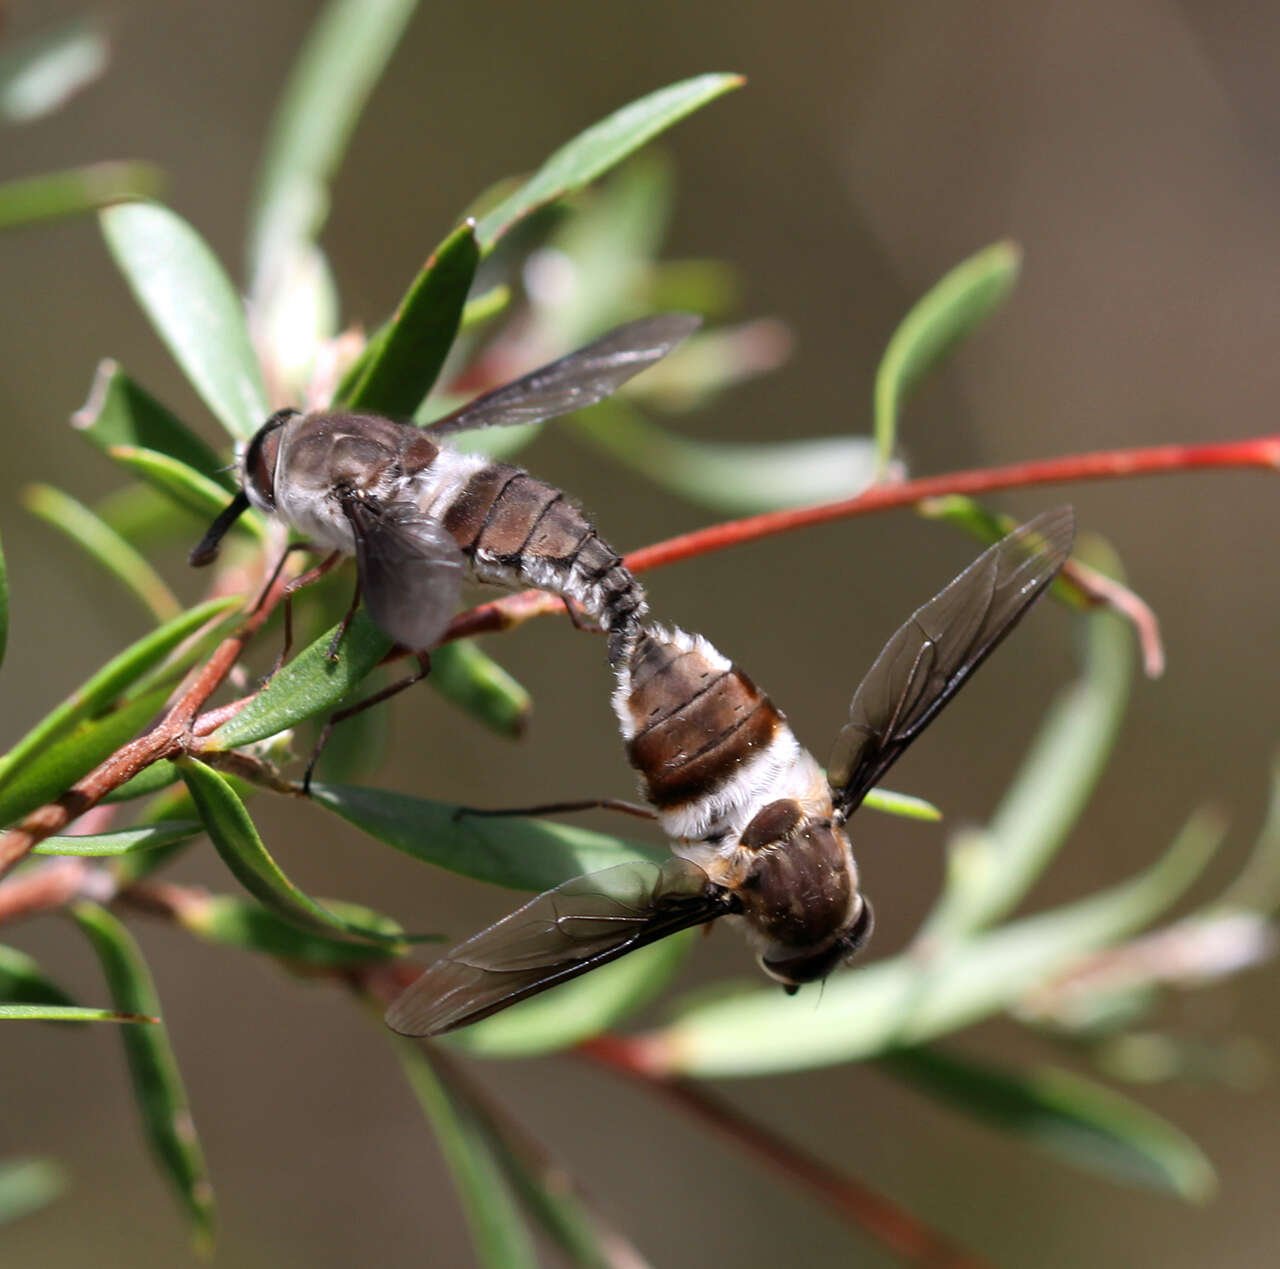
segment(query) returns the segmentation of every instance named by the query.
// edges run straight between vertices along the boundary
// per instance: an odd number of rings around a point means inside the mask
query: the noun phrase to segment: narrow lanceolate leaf
[[[863,437],[838,437],[759,444],[707,441],[681,436],[648,420],[623,401],[610,400],[575,420],[575,425],[597,446],[668,490],[701,505],[736,514],[760,512],[855,496],[870,485],[877,471],[873,444]]]
[[[536,1056],[569,1048],[616,1026],[656,997],[678,970],[690,950],[697,931],[688,931],[665,939],[450,1035],[445,1042],[475,1056],[494,1058],[522,1058]]]
[[[480,258],[472,222],[466,222],[453,231],[436,249],[405,295],[390,325],[377,336],[358,380],[343,394],[342,403],[353,409],[379,413],[398,418],[409,418],[415,413],[437,378],[458,331],[469,290]]]
[[[157,331],[211,411],[234,437],[250,438],[268,414],[266,394],[252,350],[239,297],[210,248],[182,218],[159,204],[137,203],[111,207],[100,215],[109,249]]]
[[[1084,808],[1106,764],[1125,710],[1133,666],[1133,640],[1127,623],[1115,613],[1097,609],[1085,616],[1084,665],[1079,679],[1060,694],[988,827],[954,840],[949,855],[947,886],[924,931],[927,936],[950,938],[994,922],[1017,905],[1062,846]]]
[[[361,683],[391,647],[391,642],[368,618],[363,610],[358,612],[342,640],[336,662],[326,657],[335,631],[326,632],[284,666],[248,705],[208,738],[207,748],[228,749],[272,736],[309,718],[334,708]]]
[[[7,579],[7,570],[2,546],[0,546],[0,665],[3,661],[6,649],[9,624],[9,591]]]
[[[227,895],[206,896],[186,902],[176,914],[179,923],[186,929],[212,943],[273,957],[288,962],[320,969],[383,961],[398,956],[397,948],[384,944],[365,944],[329,938],[300,928],[253,901]]]
[[[530,213],[589,184],[654,137],[694,111],[745,82],[742,76],[733,74],[705,74],[669,86],[633,102],[595,124],[553,153],[530,179],[479,220],[476,231],[483,252],[490,251],[499,238]]]
[[[59,1197],[67,1185],[67,1178],[62,1168],[52,1159],[31,1157],[0,1160],[0,1226],[47,1205]]]
[[[459,1114],[475,1127],[528,1216],[566,1256],[570,1264],[587,1269],[649,1269],[648,1263],[633,1245],[603,1218],[570,1174],[545,1149],[469,1078],[463,1069],[445,1059],[438,1049],[425,1050],[435,1079],[443,1085]]]
[[[0,118],[9,123],[26,123],[52,112],[102,74],[108,63],[110,50],[104,30],[97,21],[79,18],[58,25],[31,38],[11,45],[0,54]]]
[[[107,359],[99,362],[87,401],[72,417],[72,425],[104,452],[116,446],[125,446],[162,454],[233,490],[235,481],[224,459],[165,406],[129,377],[115,361]]]
[[[413,1093],[431,1125],[451,1173],[465,1213],[479,1264],[495,1269],[536,1269],[538,1262],[532,1242],[484,1124],[473,1107],[453,1094],[434,1067],[425,1047],[396,1036],[392,1041]]]
[[[514,739],[522,735],[531,713],[532,703],[528,691],[475,643],[469,640],[455,640],[432,651],[432,669],[428,681],[441,695],[501,735]]]
[[[209,601],[180,615],[136,642],[111,660],[49,714],[0,759],[0,788],[7,784],[23,764],[42,755],[47,758],[50,743],[85,719],[100,713],[148,671],[157,665],[185,640],[207,623],[236,607],[242,602],[239,597],[231,596]]]
[[[123,201],[154,196],[164,187],[163,173],[153,165],[139,161],[105,161],[76,168],[66,169],[0,183],[0,229],[9,229],[46,222],[101,209]]]
[[[0,1002],[0,1020],[14,1020],[77,1023],[94,1022],[130,1023],[156,1023],[159,1019],[153,1015],[131,1012],[88,1007],[48,1005],[14,1005]]]
[[[20,496],[27,509],[54,528],[64,533],[122,584],[156,620],[165,621],[177,616],[182,610],[180,603],[157,572],[143,556],[89,509],[75,499],[52,486],[36,484],[25,487]]]
[[[862,803],[863,807],[873,809],[883,813],[916,820],[935,822],[942,819],[942,813],[940,809],[923,798],[876,788],[869,792]]]
[[[882,470],[893,453],[902,405],[919,382],[1008,297],[1017,279],[1022,253],[1015,243],[1004,241],[984,249],[951,270],[912,307],[889,341],[877,372],[874,391],[874,433]]]
[[[935,960],[913,950],[866,967],[835,974],[821,988],[789,998],[775,989],[745,991],[693,1003],[668,1027],[645,1038],[656,1058],[674,1072],[702,1076],[761,1075],[865,1058],[893,1048],[925,1042],[1010,1006],[1036,987],[1092,953],[1132,934],[1166,910],[1199,874],[1221,840],[1221,825],[1197,818],[1155,865],[1135,878],[1082,901],[1015,922],[956,945],[945,944]]]
[[[73,1005],[73,1000],[64,990],[44,974],[37,962],[25,952],[0,944],[0,1001],[14,1004]]]
[[[212,1250],[215,1208],[213,1193],[177,1062],[164,1025],[124,1028],[122,1032],[126,1057],[145,1135],[164,1174],[174,1187],[186,1213],[197,1252]],[[76,904],[70,911],[97,954],[116,1007],[122,1010],[157,1017],[162,1013],[153,979],[138,947],[124,925],[102,907],[84,902]]]
[[[321,228],[329,207],[328,185],[340,161],[361,109],[383,70],[415,5],[415,0],[332,0],[310,31],[286,83],[271,128],[260,171],[249,236],[249,258],[252,290],[258,300],[274,272],[287,265],[288,257],[311,241]]]
[[[570,878],[632,859],[664,860],[667,852],[568,824],[539,818],[472,816],[463,808],[395,792],[334,784],[312,785],[312,799],[377,839],[413,857],[467,877],[514,889],[541,892]]]
[[[202,824],[196,821],[170,821],[139,828],[132,828],[91,835],[76,836],[72,835],[48,837],[35,847],[33,854],[96,857],[113,857],[143,851],[156,849],[192,839],[203,831]]]
[[[9,824],[60,796],[81,778],[139,733],[155,719],[170,694],[168,686],[144,694],[102,717],[81,724],[68,735],[61,735],[56,743],[36,747],[22,765],[11,770],[0,794],[0,824]]]
[[[1169,1191],[1187,1200],[1202,1201],[1210,1197],[1216,1185],[1212,1165],[1195,1143],[1171,1124],[1133,1101],[1093,1081],[1053,1066],[1016,1071],[928,1047],[891,1051],[877,1061],[888,1073],[954,1108],[1069,1162],[1117,1180]]]
[[[139,478],[165,494],[178,506],[204,520],[216,517],[228,503],[228,492],[223,486],[180,461],[160,452],[129,445],[112,445],[105,450],[109,456]],[[233,527],[242,528],[256,537],[260,543],[266,539],[261,519],[255,513],[241,515]]]
[[[301,927],[329,933],[335,931],[363,939],[401,941],[404,933],[394,921],[351,905],[323,905],[305,894],[285,875],[268,852],[239,797],[224,778],[207,765],[190,759],[181,759],[178,763],[207,833],[230,871],[251,894],[277,915]],[[356,914],[354,921],[342,912]]]

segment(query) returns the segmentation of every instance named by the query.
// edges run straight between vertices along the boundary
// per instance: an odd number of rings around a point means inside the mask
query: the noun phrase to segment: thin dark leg
[[[336,712],[329,718],[321,732],[310,758],[305,772],[302,786],[304,794],[310,794],[313,771],[322,752],[335,726],[361,712],[383,702],[429,675],[431,664],[430,654],[425,652],[417,653],[418,671],[386,687],[351,706]]]
[[[272,679],[284,663],[292,646],[293,632],[292,595],[319,580],[334,568],[342,558],[341,552],[334,551],[318,564],[291,581],[284,589],[282,600],[284,635],[283,645],[271,670],[263,681],[264,685]],[[297,549],[310,549],[305,545],[288,547],[276,571],[277,577],[287,555]]]
[[[331,662],[336,662],[338,658],[338,650],[359,605],[361,594],[361,587],[358,575],[352,600],[345,614],[336,630],[326,653],[326,659]]]
[[[648,807],[618,799],[606,798],[559,802],[519,808],[482,808],[460,807],[455,810],[455,818],[467,817],[529,817],[597,809],[610,810],[648,820],[656,820],[658,814]]]
[[[561,601],[572,624],[577,630],[592,634],[604,634],[605,630],[598,626],[584,624],[579,615],[577,609],[571,600],[562,596]]]

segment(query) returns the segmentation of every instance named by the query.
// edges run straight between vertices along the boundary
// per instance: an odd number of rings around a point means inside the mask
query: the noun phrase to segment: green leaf
[[[523,733],[533,706],[528,691],[500,665],[471,640],[455,640],[433,650],[431,656],[432,667],[428,682],[445,698],[499,734],[511,739],[518,739]]]
[[[438,1049],[421,1049],[434,1083],[432,1091],[447,1096],[457,1117],[449,1128],[463,1127],[469,1140],[482,1147],[482,1172],[467,1175],[477,1182],[493,1161],[531,1220],[536,1222],[573,1265],[596,1269],[650,1269],[647,1263],[630,1242],[600,1217],[573,1177],[532,1138],[502,1112],[458,1065],[446,1061]],[[437,1097],[432,1097],[423,1107],[436,1105]]]
[[[170,546],[175,541],[196,541],[205,528],[204,518],[177,506],[168,495],[149,485],[133,482],[119,487],[95,502],[92,509],[111,528],[137,548],[146,549]]]
[[[475,229],[482,251],[487,253],[506,232],[534,211],[586,186],[653,138],[694,111],[745,82],[743,76],[732,74],[705,74],[668,86],[625,106],[583,132],[551,155],[533,176],[480,220]]]
[[[114,447],[124,446],[162,454],[193,469],[202,476],[219,483],[228,491],[234,491],[237,483],[221,456],[173,413],[126,374],[115,361],[108,359],[99,362],[87,401],[72,417],[72,425],[106,454]]]
[[[668,490],[703,506],[730,513],[753,513],[854,496],[869,487],[875,475],[875,452],[867,438],[841,437],[760,444],[703,441],[677,435],[648,420],[617,398],[603,402],[576,418],[573,425],[597,446]]]
[[[891,337],[879,366],[874,387],[874,432],[881,471],[891,459],[902,405],[921,380],[1008,297],[1016,281],[1021,265],[1021,250],[1015,243],[1005,241],[990,245],[951,270],[913,306]]]
[[[78,18],[60,24],[5,49],[0,55],[0,118],[9,123],[27,123],[54,111],[103,73],[109,60],[109,44],[100,23],[90,19]]]
[[[0,1160],[0,1226],[45,1206],[59,1197],[67,1185],[67,1177],[61,1166],[51,1159],[30,1157]]]
[[[392,1042],[412,1090],[433,1129],[463,1206],[479,1263],[492,1269],[535,1269],[537,1262],[534,1247],[504,1176],[485,1124],[470,1104],[455,1096],[427,1055],[425,1048],[397,1036]]]
[[[614,1027],[655,998],[682,965],[698,932],[689,931],[667,938],[472,1025],[448,1037],[447,1043],[473,1056],[489,1058],[527,1058],[567,1049]]]
[[[47,837],[33,849],[34,854],[64,856],[111,857],[164,847],[189,840],[203,832],[202,824],[194,821],[172,821],[139,828],[132,828],[82,836],[68,835]]]
[[[1238,877],[1212,906],[1211,911],[1218,912],[1239,910],[1270,916],[1280,908],[1280,759],[1274,759],[1273,764],[1267,813],[1255,845]]]
[[[185,220],[159,204],[134,203],[108,208],[100,217],[109,249],[155,328],[210,410],[235,438],[249,439],[268,415],[266,394],[250,341],[238,294],[210,249]]]
[[[740,1076],[770,1074],[854,1060],[934,1039],[1014,1004],[1034,988],[1090,954],[1141,929],[1170,906],[1200,873],[1223,836],[1219,824],[1195,818],[1163,857],[1138,877],[1076,903],[1012,923],[958,944],[941,945],[932,959],[916,948],[866,967],[834,975],[823,985],[820,1000],[810,991],[790,999],[775,989],[739,991],[715,1000],[701,999],[665,1028],[645,1038],[658,1059],[673,1073],[701,1076]]]
[[[880,812],[910,819],[933,822],[942,820],[942,811],[927,800],[911,795],[876,788],[869,792],[863,802],[863,806]]]
[[[336,707],[373,669],[393,644],[361,610],[357,612],[341,643],[337,661],[329,661],[326,655],[335,630],[327,631],[284,666],[244,708],[208,738],[205,744],[208,749],[228,749],[272,736],[304,720]]]
[[[64,990],[44,974],[36,961],[25,953],[11,947],[0,945],[0,1000],[10,1003],[33,1004],[73,1005],[74,1001]]]
[[[479,328],[503,313],[510,305],[512,298],[511,288],[505,284],[498,284],[467,302],[464,307],[461,322],[461,330],[469,332]]]
[[[0,1020],[16,1020],[73,1023],[100,1022],[153,1024],[159,1022],[156,1016],[133,1012],[74,1006],[42,1005],[13,1005],[0,1002]]]
[[[182,611],[181,605],[160,576],[143,556],[91,511],[69,495],[51,486],[39,484],[25,486],[21,493],[22,502],[30,512],[71,539],[113,576],[140,602],[150,615],[161,621],[170,620]]]
[[[212,943],[260,954],[319,969],[328,969],[356,964],[382,962],[397,956],[397,948],[386,944],[362,944],[339,940],[302,930],[255,902],[228,895],[201,896],[183,904],[175,916],[184,928]]]
[[[304,893],[286,876],[267,851],[239,797],[224,778],[209,767],[188,757],[177,762],[208,834],[224,863],[241,884],[271,911],[298,926],[330,934],[335,930],[350,936],[370,940],[402,942],[405,934],[394,921],[353,905],[332,903],[324,906]]]
[[[925,936],[947,938],[993,923],[1014,908],[1049,864],[1076,823],[1106,765],[1125,711],[1133,665],[1133,641],[1129,625],[1113,611],[1095,610],[1084,616],[1084,662],[1080,678],[1059,695],[987,828],[955,838],[949,851],[947,884],[937,906],[924,927]]]
[[[406,293],[391,324],[374,338],[372,356],[366,361],[359,378],[341,400],[347,407],[406,419],[412,416],[434,384],[457,334],[469,290],[480,258],[472,222],[466,222],[453,231],[437,248]]]
[[[975,1118],[1072,1163],[1117,1180],[1144,1185],[1194,1201],[1204,1201],[1213,1194],[1215,1179],[1212,1165],[1195,1143],[1171,1124],[1127,1098],[1088,1079],[1053,1066],[1017,1071],[929,1048],[892,1051],[877,1060],[879,1065],[893,1076]]]
[[[215,518],[227,505],[228,495],[224,487],[176,459],[153,450],[127,445],[112,445],[105,451],[115,461],[172,499],[176,505],[203,519]],[[265,541],[265,531],[259,515],[250,513],[240,516],[233,527],[250,533],[261,543]]]
[[[7,568],[2,547],[0,545],[0,664],[2,664],[7,646],[9,623],[9,592],[7,576]]]
[[[668,852],[555,821],[530,818],[467,815],[464,808],[394,792],[334,784],[313,784],[312,800],[341,816],[366,833],[419,860],[480,881],[519,890],[545,891],[572,877],[634,859],[665,860]]]
[[[83,724],[66,736],[59,735],[57,742],[35,747],[20,769],[10,769],[0,797],[0,824],[10,824],[61,795],[150,723],[168,699],[170,688],[162,687],[137,698],[100,718]],[[28,739],[33,733],[19,743],[26,752]],[[35,731],[46,726],[41,722]]]
[[[126,1028],[122,1031],[125,1053],[145,1135],[161,1169],[175,1189],[190,1222],[192,1240],[198,1253],[212,1251],[215,1209],[213,1193],[178,1065],[164,1025]],[[99,957],[114,1003],[120,1010],[157,1017],[161,1012],[158,995],[147,964],[129,932],[113,915],[97,905],[81,902],[71,907],[71,914]]]
[[[6,785],[22,765],[32,759],[49,760],[49,744],[85,719],[99,714],[148,671],[161,662],[186,639],[204,626],[242,603],[239,596],[226,596],[206,602],[181,614],[136,642],[112,659],[43,719],[0,759],[0,787]]]
[[[253,292],[257,300],[287,269],[289,259],[318,235],[330,205],[328,188],[365,102],[381,74],[415,6],[414,0],[335,0],[327,6],[307,36],[284,87],[265,149],[252,211],[248,250]]]
[[[164,184],[163,173],[153,165],[139,161],[106,161],[12,180],[0,184],[0,229],[12,229],[86,213],[128,200],[150,197],[160,192]]]

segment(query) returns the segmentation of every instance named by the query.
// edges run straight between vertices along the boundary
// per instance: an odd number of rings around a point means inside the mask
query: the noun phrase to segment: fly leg
[[[648,820],[658,819],[656,813],[649,807],[614,798],[605,798],[558,802],[518,808],[483,808],[457,807],[454,813],[455,820],[465,817],[530,817],[597,809],[609,810]]]
[[[302,784],[303,794],[310,795],[313,772],[319,758],[328,741],[335,726],[361,712],[385,701],[426,677],[430,673],[431,661],[429,652],[416,653],[418,664],[417,671],[385,687],[366,698],[330,716],[320,734],[307,765]]]
[[[361,587],[358,575],[351,603],[337,628],[326,652],[326,660],[335,663],[338,659],[338,651],[341,643],[349,627],[360,602],[361,594]]]
[[[334,568],[342,558],[342,552],[334,551],[317,565],[301,574],[286,585],[282,595],[284,630],[284,642],[275,662],[263,682],[269,682],[284,664],[293,643],[292,595],[319,580]],[[310,549],[306,544],[296,544],[287,547],[274,571],[255,608],[261,606],[283,567],[289,555],[295,551]]]
[[[584,624],[574,603],[566,597],[561,596],[561,601],[570,620],[576,630],[593,634],[605,634],[603,627]]]

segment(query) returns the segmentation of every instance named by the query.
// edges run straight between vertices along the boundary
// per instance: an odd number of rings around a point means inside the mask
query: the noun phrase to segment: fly
[[[562,493],[516,467],[452,449],[447,439],[462,431],[542,421],[596,404],[670,351],[699,325],[697,316],[673,313],[638,320],[480,397],[422,428],[371,414],[283,409],[270,416],[246,447],[240,466],[241,490],[190,555],[192,565],[210,564],[226,531],[248,506],[280,519],[319,548],[356,557],[358,589],[376,626],[403,647],[421,653],[435,645],[459,605],[462,584],[468,579],[508,588],[535,587],[562,596],[608,633],[611,662],[621,661],[647,610],[643,589],[579,509]]]
[[[466,1025],[680,930],[733,914],[742,918],[762,970],[792,994],[803,984],[824,978],[867,940],[874,924],[871,905],[862,893],[846,824],[871,789],[1046,590],[1069,556],[1076,522],[1070,507],[1045,512],[993,545],[905,623],[887,643],[857,689],[825,774],[765,693],[702,637],[646,625],[631,643],[613,700],[627,750],[653,814],[671,841],[675,856],[664,863],[627,863],[577,878],[541,895],[440,958],[394,1001],[385,1017],[393,1030],[415,1036],[439,1034]]]

